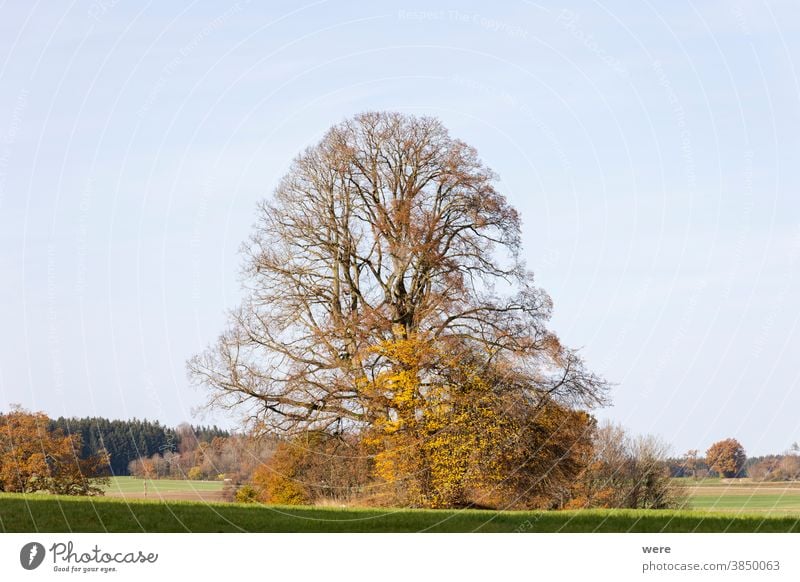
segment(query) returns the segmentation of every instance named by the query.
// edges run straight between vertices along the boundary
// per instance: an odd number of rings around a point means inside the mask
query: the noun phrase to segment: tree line
[[[276,444],[274,440],[266,437],[256,437],[242,434],[216,435],[209,439],[194,438],[187,424],[183,428],[187,434],[181,440],[177,448],[154,453],[148,457],[144,455],[129,462],[128,471],[131,476],[143,478],[158,479],[223,480],[235,487],[248,480],[259,465],[268,461],[272,454]]]
[[[129,475],[151,478],[201,479],[228,479],[233,483],[240,483],[249,478],[256,466],[266,460],[274,447],[272,440],[231,433],[216,426],[194,426],[184,422],[175,428],[166,427],[157,421],[141,420],[112,420],[100,417],[63,418],[52,419],[42,412],[30,412],[16,406],[6,413],[0,413],[0,491],[28,493],[42,491],[58,494],[81,495],[98,495],[103,493],[109,477]]]
[[[700,456],[697,449],[687,451],[681,458],[671,458],[667,460],[671,476],[698,479],[702,479],[710,477],[739,478],[747,477],[755,481],[793,481],[800,480],[800,445],[794,442],[789,449],[781,454],[773,454],[755,457],[747,457],[744,447],[737,439],[728,438],[715,443],[706,451],[705,456]]]
[[[142,419],[119,420],[100,417],[68,418],[60,417],[51,421],[51,429],[60,429],[64,434],[79,436],[81,444],[81,457],[86,458],[104,451],[108,454],[110,474],[118,476],[129,476],[129,466],[132,461],[170,452],[175,452],[195,441],[202,442],[210,442],[214,437],[229,437],[229,432],[216,426],[193,426],[185,423],[176,428],[167,427],[159,422]]]

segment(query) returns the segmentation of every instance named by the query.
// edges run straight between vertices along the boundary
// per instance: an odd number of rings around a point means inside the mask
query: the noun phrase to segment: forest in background
[[[125,476],[130,474],[130,464],[144,458],[161,457],[178,454],[183,450],[192,449],[201,443],[210,443],[215,438],[229,438],[231,433],[216,426],[194,425],[183,423],[174,428],[166,426],[157,421],[142,419],[117,420],[100,417],[67,418],[60,417],[50,421],[51,429],[60,429],[65,434],[79,435],[81,444],[81,457],[86,458],[107,451],[109,458],[109,466],[111,474],[117,476]]]

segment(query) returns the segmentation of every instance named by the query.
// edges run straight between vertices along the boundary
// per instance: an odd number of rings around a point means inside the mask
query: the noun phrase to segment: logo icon
[[[45,549],[43,545],[37,542],[30,542],[23,546],[20,552],[20,562],[23,568],[27,570],[33,570],[40,566],[45,557]]]

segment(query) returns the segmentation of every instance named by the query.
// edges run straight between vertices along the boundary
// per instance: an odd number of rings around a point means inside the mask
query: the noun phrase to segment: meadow
[[[800,482],[778,482],[774,483],[752,482],[747,479],[709,479],[699,482],[676,480],[678,485],[685,487],[688,495],[687,508],[697,511],[724,512],[730,514],[748,513],[769,516],[800,516]]]
[[[76,498],[36,495],[0,494],[0,530],[6,532],[472,532],[800,532],[800,521],[793,517],[718,514],[693,511],[603,510],[587,510],[552,512],[500,512],[480,510],[393,510],[242,505],[223,503],[137,500],[106,498]]]
[[[105,497],[110,498],[143,499],[170,501],[192,501],[207,502],[222,501],[223,481],[203,481],[168,479],[142,479],[124,476],[112,478],[110,483],[105,492]]]
[[[0,494],[0,531],[7,532],[377,532],[800,532],[800,484],[759,484],[713,480],[678,484],[686,488],[688,499],[685,509],[662,511],[632,510],[585,510],[552,512],[463,510],[425,510],[242,505],[216,502],[222,491],[222,482],[174,481],[149,481],[146,499],[142,479],[114,478],[105,497],[85,498],[44,495]]]

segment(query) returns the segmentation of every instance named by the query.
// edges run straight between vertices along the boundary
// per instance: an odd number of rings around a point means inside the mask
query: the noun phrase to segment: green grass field
[[[501,512],[470,510],[452,511],[351,509],[246,506],[220,503],[168,502],[103,498],[74,498],[40,495],[0,494],[0,530],[6,532],[336,532],[733,532],[800,532],[800,521],[791,517],[735,516],[688,511],[593,510],[561,512]]]
[[[183,499],[190,500],[218,500],[223,488],[223,481],[201,481],[164,479],[156,480],[149,479],[145,480],[131,477],[113,477],[105,492],[106,496],[133,498],[142,498],[146,497]]]
[[[0,532],[378,532],[787,532],[800,532],[800,484],[760,484],[711,480],[704,482],[683,482],[689,497],[686,509],[677,511],[590,510],[553,512],[501,512],[470,510],[449,511],[257,506],[215,502],[221,494],[223,483],[168,480],[149,481],[147,498],[143,497],[144,481],[121,477],[113,479],[105,497],[83,498],[43,495],[0,494]]]
[[[688,502],[685,509],[709,512],[736,513],[751,513],[763,515],[800,515],[800,483],[753,483],[746,480],[730,480],[710,479],[699,481],[676,479],[676,484],[684,487],[688,495]],[[106,491],[107,497],[123,497],[129,499],[148,499],[172,501],[201,501],[208,502],[221,501],[223,483],[219,481],[159,480],[147,480],[145,497],[145,480],[129,477],[115,477]]]
[[[689,495],[687,508],[699,511],[725,512],[733,514],[742,513],[756,513],[769,516],[793,515],[800,516],[800,483],[756,483],[745,480],[728,480],[711,479],[700,482],[683,481],[679,483],[687,488]]]

